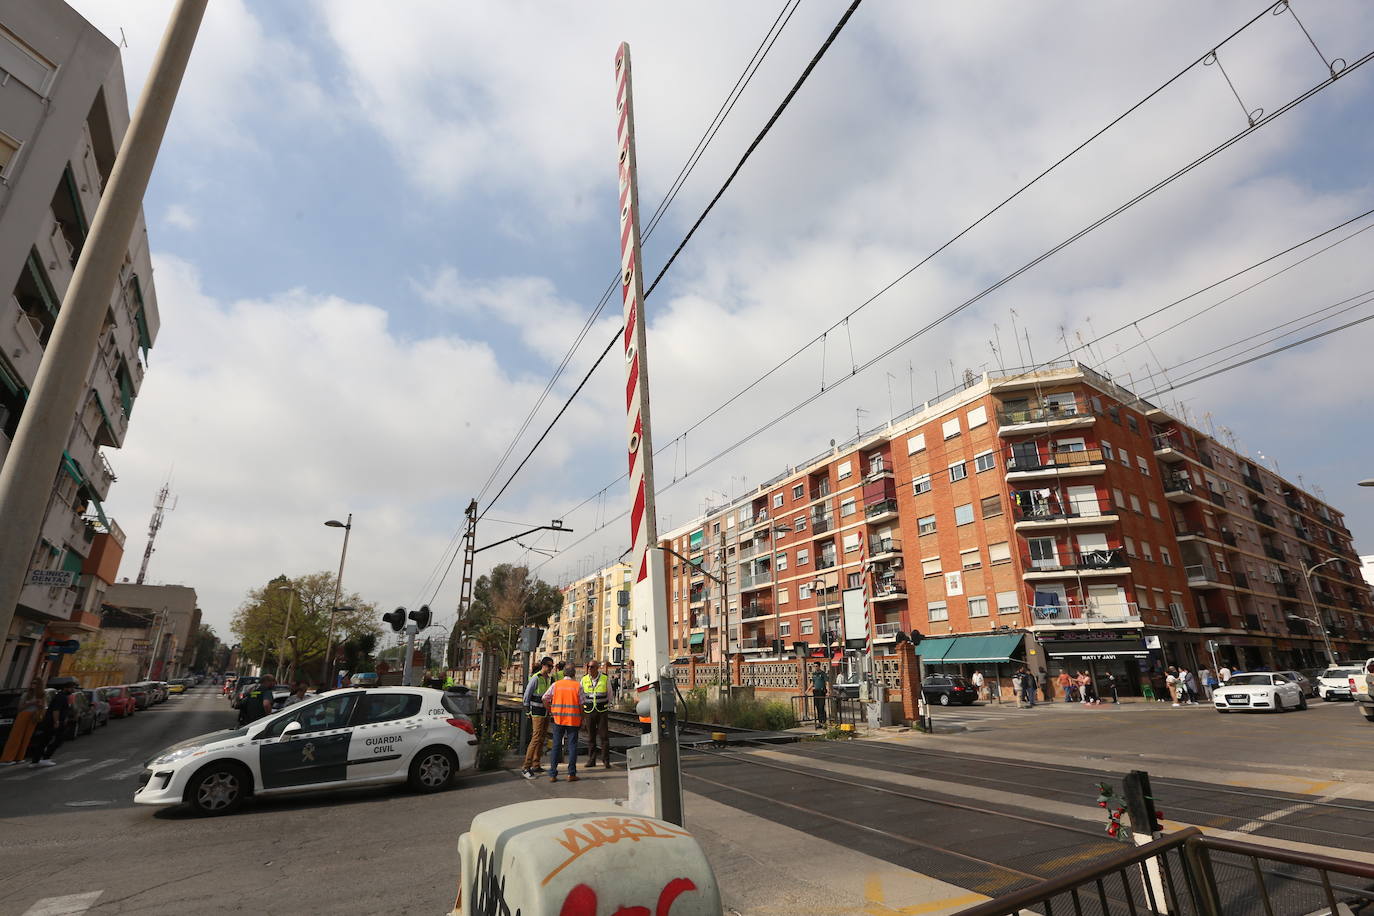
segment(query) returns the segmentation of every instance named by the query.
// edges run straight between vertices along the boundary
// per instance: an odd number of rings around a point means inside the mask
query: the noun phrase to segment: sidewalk
[[[743,916],[858,914],[916,914],[932,916],[956,912],[986,899],[983,895],[918,873],[698,795],[684,791],[686,826],[701,844],[715,872],[722,894],[725,913]],[[610,770],[582,768],[578,784],[523,779],[514,770],[508,783],[496,782],[483,788],[491,808],[539,798],[623,798],[626,791],[626,773],[622,766]]]

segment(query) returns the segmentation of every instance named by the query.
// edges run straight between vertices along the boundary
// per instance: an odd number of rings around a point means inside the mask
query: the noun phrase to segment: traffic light
[[[616,647],[611,649],[611,661],[613,665],[622,665],[624,662],[624,648]]]
[[[416,611],[410,612],[409,617],[416,625],[418,630],[424,630],[432,623],[432,613],[428,605],[423,605]]]
[[[779,638],[774,638],[772,641],[772,651],[774,655],[781,657],[784,651],[784,641]]]
[[[383,620],[387,622],[391,627],[393,631],[399,633],[405,628],[406,612],[404,607],[398,607],[393,611],[383,615]]]
[[[536,650],[542,639],[544,631],[537,627],[530,626],[521,628],[517,647],[520,652],[531,653]]]

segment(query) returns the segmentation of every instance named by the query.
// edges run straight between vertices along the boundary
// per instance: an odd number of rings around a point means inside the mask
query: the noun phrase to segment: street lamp
[[[1374,478],[1369,478],[1359,481],[1358,485],[1364,487],[1374,487]]]
[[[297,636],[293,634],[286,637],[286,641],[290,644],[291,654],[291,663],[288,669],[288,681],[294,684],[296,663],[297,657],[296,644]]]
[[[349,537],[351,530],[352,516],[349,512],[346,523],[335,520],[329,520],[324,523],[328,527],[344,529],[345,533],[341,553],[339,569],[336,579],[336,587],[334,599],[331,605],[326,646],[322,664],[320,682],[328,688],[332,680],[329,675],[335,617],[341,595],[341,587]]]
[[[1338,663],[1330,641],[1326,626],[1322,621],[1322,613],[1317,601],[1311,581],[1311,574],[1320,567],[1339,561],[1340,557],[1332,557],[1308,567],[1303,563],[1302,568],[1309,597],[1312,603],[1316,620],[1296,615],[1289,615],[1291,619],[1295,617],[1312,623],[1317,626],[1322,636],[1329,663],[1334,666]]]
[[[282,664],[286,640],[293,638],[288,636],[293,608],[296,596],[296,589],[290,585],[278,585],[275,590],[289,592],[288,607],[283,631],[283,635],[276,667],[276,677],[280,682]]]

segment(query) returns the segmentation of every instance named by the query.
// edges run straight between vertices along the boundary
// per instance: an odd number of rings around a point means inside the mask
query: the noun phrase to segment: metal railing
[[[880,639],[893,636],[899,631],[899,622],[885,622],[874,625],[874,634],[875,638]]]
[[[1222,582],[1215,568],[1208,565],[1198,564],[1200,565],[1190,565],[1185,567],[1185,572],[1189,581],[1204,581],[1216,583]]]
[[[1180,474],[1173,474],[1164,476],[1163,485],[1165,493],[1178,492],[1192,493],[1194,489],[1194,485],[1191,479]]]
[[[834,527],[834,520],[832,514],[817,515],[813,515],[808,516],[812,529],[813,534],[820,534],[830,530]]]
[[[749,589],[772,582],[772,572],[769,570],[749,575],[741,576],[740,583],[741,589]]]
[[[875,586],[873,593],[874,599],[881,598],[907,595],[907,590],[905,580],[899,579],[895,579],[880,583]]]
[[[1029,505],[1023,505],[1016,500],[1014,492],[1013,503],[1016,521],[1051,521],[1055,520],[1099,518],[1113,514],[1112,509],[1105,501],[1081,499],[1061,504],[1049,502],[1033,503]]]
[[[857,726],[866,721],[865,713],[859,701],[855,698],[839,696],[832,692],[829,696],[823,697],[826,713],[827,725],[835,725],[848,724]],[[790,697],[794,714],[799,724],[816,722],[815,707],[815,697],[809,693]]]
[[[900,538],[894,537],[875,537],[870,537],[869,544],[869,551],[870,555],[880,555],[890,553],[898,553],[902,552],[902,542]]]
[[[865,505],[865,515],[869,519],[898,511],[898,504],[896,498],[888,498],[877,502]]]
[[[1013,410],[1004,408],[998,411],[999,422],[1003,425],[1015,425],[1078,418],[1092,415],[1092,411],[1086,403],[1076,404],[1050,404]]]
[[[1082,623],[1137,623],[1141,620],[1136,602],[1088,603],[1072,602],[1060,605],[1032,605],[1030,609],[1036,623],[1059,624]]]
[[[1072,451],[1068,450],[1054,451],[1041,455],[1038,451],[1033,454],[1028,450],[1020,451],[1013,449],[1004,450],[1005,465],[1007,472],[1025,472],[1041,470],[1057,470],[1105,465],[1105,456],[1099,447]]]

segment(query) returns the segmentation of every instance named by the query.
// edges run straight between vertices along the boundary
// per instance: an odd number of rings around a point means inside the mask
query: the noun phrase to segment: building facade
[[[129,114],[118,48],[64,3],[47,0],[11,0],[0,9],[0,292],[0,462],[8,450],[128,122]],[[67,450],[54,474],[51,497],[31,565],[30,583],[23,591],[0,657],[0,684],[24,683],[35,672],[45,637],[79,638],[98,629],[101,598],[118,568],[125,536],[101,507],[116,477],[102,450],[121,447],[159,323],[146,231],[141,214],[127,252],[118,287],[112,293],[97,353],[88,369],[88,392],[72,419]]]
[[[672,655],[714,663],[735,652],[750,658],[828,654],[841,644],[862,645],[870,619],[877,652],[890,653],[898,632],[921,632],[924,662],[963,670],[1025,665],[1042,674],[1086,670],[1138,692],[1166,665],[1280,668],[1324,664],[1322,626],[1342,659],[1374,655],[1374,606],[1341,513],[1320,499],[1085,366],[1067,363],[1031,371],[984,376],[902,418],[809,460],[664,538]]]
[[[631,599],[631,567],[622,561],[563,586],[564,603],[560,611],[551,618],[540,652],[554,658],[557,664],[571,661],[580,666],[593,659],[604,661],[612,660],[615,648],[623,648],[625,659],[630,659],[633,633],[630,627]]]
[[[121,652],[138,656],[148,677],[162,680],[183,676],[194,662],[196,639],[202,615],[194,588],[188,586],[135,584],[126,582],[113,584],[107,592],[103,618],[107,640]]]

